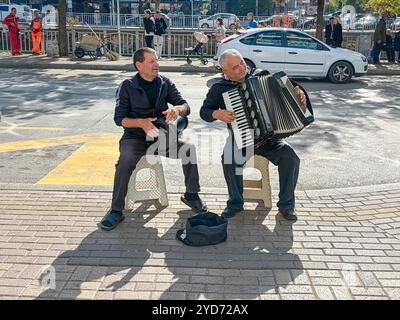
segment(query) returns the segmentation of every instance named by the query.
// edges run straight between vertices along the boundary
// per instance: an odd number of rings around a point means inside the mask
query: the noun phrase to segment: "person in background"
[[[11,46],[12,55],[14,56],[17,55],[21,55],[21,44],[19,36],[20,29],[19,28],[19,19],[16,15],[16,8],[12,8],[10,14],[3,20],[3,24],[7,26],[9,34]]]
[[[338,17],[335,17],[334,19],[333,38],[333,46],[336,47],[342,47],[343,37],[342,30],[342,26],[340,22]]]
[[[274,17],[273,22],[273,26],[276,27],[282,27],[283,25],[282,17],[278,15]]]
[[[258,27],[258,23],[257,22],[254,18],[254,14],[253,12],[249,12],[247,15],[247,19],[249,23],[248,24],[248,29],[252,28],[256,28]]]
[[[394,43],[392,35],[392,31],[389,29],[386,30],[386,34],[385,43],[383,49],[385,50],[387,57],[388,62],[391,63],[395,63],[395,52]]]
[[[334,39],[333,38],[333,32],[335,23],[335,19],[334,17],[330,17],[329,19],[329,23],[325,26],[325,41],[327,45],[333,46]]]
[[[40,55],[41,53],[41,41],[43,33],[42,22],[42,20],[40,16],[38,11],[34,11],[34,17],[30,25],[33,47],[32,51],[33,55]]]
[[[155,25],[154,48],[156,51],[159,60],[161,59],[162,53],[162,49],[164,40],[163,36],[166,32],[166,30],[168,27],[166,22],[162,16],[160,10],[156,11],[155,21]]]
[[[383,12],[382,16],[377,25],[374,32],[374,45],[372,49],[371,55],[373,60],[373,64],[380,64],[379,59],[380,53],[384,46],[384,43],[386,39],[386,22],[388,19],[388,14]]]
[[[397,55],[397,62],[400,63],[400,30],[397,30],[396,34],[395,32],[394,42],[395,58]]]
[[[151,11],[148,9],[147,8],[144,12],[144,18],[143,18],[145,33],[145,38],[146,46],[150,48],[152,48],[152,44],[154,35],[155,27],[155,20],[153,16],[151,15]]]
[[[216,43],[217,48],[219,44],[226,36],[226,29],[223,23],[223,19],[218,17],[216,22],[217,24],[215,32],[213,34],[215,37]]]

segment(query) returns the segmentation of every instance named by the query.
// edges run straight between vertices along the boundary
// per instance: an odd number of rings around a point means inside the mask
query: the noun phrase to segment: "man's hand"
[[[166,114],[166,123],[169,124],[169,123],[175,121],[178,117],[179,115],[179,111],[175,106],[167,111],[162,112],[165,116]]]
[[[222,121],[226,123],[230,123],[234,121],[235,119],[235,113],[227,110],[217,110],[213,112],[212,117],[215,119]]]
[[[144,118],[146,119],[141,119],[141,127],[147,135],[153,138],[157,138],[159,135],[159,129],[152,123],[158,118]]]
[[[169,125],[169,123],[175,121],[178,117],[179,116],[184,116],[186,115],[187,107],[184,105],[177,105],[166,111],[162,112],[165,116],[166,114],[166,121]]]
[[[304,93],[300,88],[301,87],[297,86],[294,88],[297,95],[301,102],[304,106],[307,106],[307,99]]]

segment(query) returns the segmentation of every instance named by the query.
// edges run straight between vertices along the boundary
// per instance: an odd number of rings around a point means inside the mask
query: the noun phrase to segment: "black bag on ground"
[[[195,246],[212,245],[220,243],[226,241],[227,237],[227,230],[228,220],[214,213],[210,212],[200,213],[188,218],[186,224],[186,228],[178,230],[176,234],[177,239],[181,241],[187,245]]]

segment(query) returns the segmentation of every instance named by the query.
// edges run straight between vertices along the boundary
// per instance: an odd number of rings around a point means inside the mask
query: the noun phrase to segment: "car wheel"
[[[336,83],[344,83],[349,82],[353,75],[353,69],[351,64],[347,62],[343,61],[339,61],[339,62],[334,63],[331,67],[328,73],[328,77],[331,82]]]
[[[247,65],[250,69],[254,69],[256,68],[255,64],[251,61],[247,59],[244,59]]]
[[[209,25],[207,23],[203,23],[201,26],[201,28],[209,28]]]
[[[85,52],[83,48],[79,47],[77,47],[74,52],[75,56],[80,59],[81,58],[83,58],[85,54]]]

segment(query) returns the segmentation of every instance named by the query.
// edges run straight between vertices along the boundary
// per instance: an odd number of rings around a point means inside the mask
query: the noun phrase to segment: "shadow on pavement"
[[[228,238],[226,242],[214,246],[196,247],[187,246],[176,240],[175,235],[177,230],[183,228],[192,211],[184,210],[177,212],[177,218],[161,237],[153,221],[161,208],[149,209],[155,202],[143,202],[132,214],[127,214],[125,222],[112,231],[108,232],[97,230],[88,235],[75,250],[66,251],[52,263],[56,276],[56,290],[49,289],[41,293],[38,299],[74,299],[79,295],[86,282],[102,281],[99,291],[137,291],[135,277],[144,268],[151,266],[160,267],[159,263],[153,264],[151,260],[153,252],[164,257],[164,265],[172,275],[172,280],[166,283],[163,290],[157,289],[157,279],[149,282],[154,284],[160,299],[175,299],[177,295],[187,292],[189,299],[221,299],[233,297],[240,298],[254,298],[266,292],[276,292],[279,287],[285,287],[304,271],[298,255],[290,253],[293,243],[292,224],[277,215],[274,226],[270,226],[271,220],[266,221],[268,212],[263,208],[247,211],[229,221]],[[286,274],[277,280],[272,270]],[[239,280],[251,277],[250,283]],[[213,279],[219,279],[219,283],[213,283]],[[46,279],[42,276],[39,283]],[[157,223],[163,222],[159,218]]]

